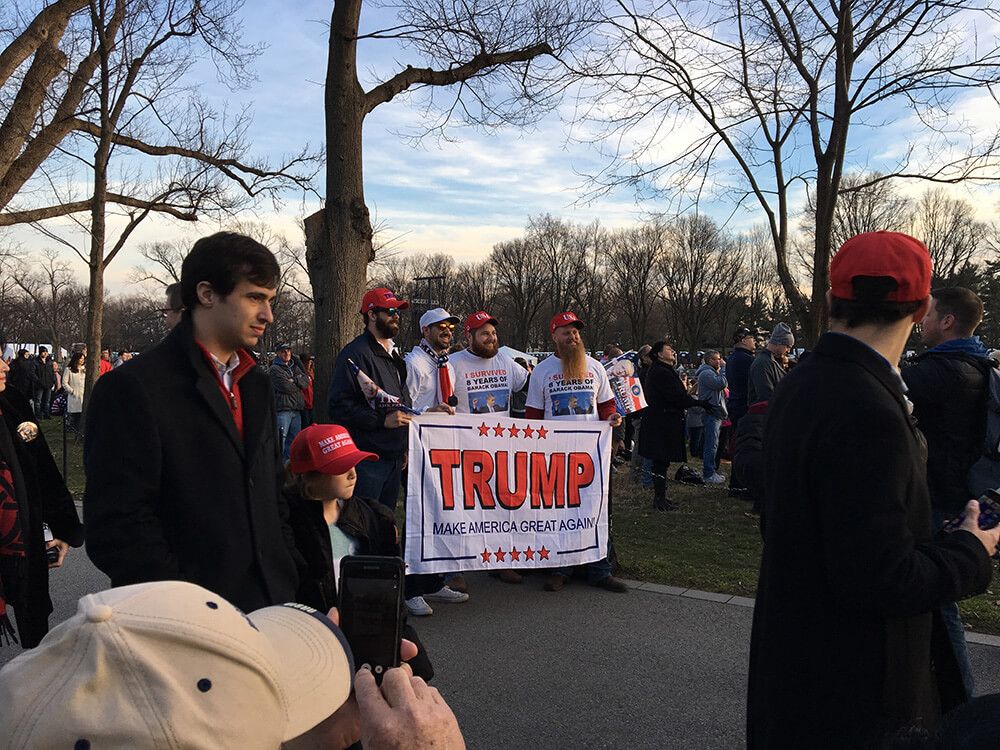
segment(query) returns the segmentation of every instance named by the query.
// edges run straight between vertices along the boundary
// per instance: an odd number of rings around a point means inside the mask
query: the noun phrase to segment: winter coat
[[[778,383],[784,378],[786,372],[768,349],[764,348],[757,352],[749,368],[748,399],[748,405],[759,402],[770,400]]]
[[[878,748],[885,733],[899,727],[922,724],[932,731],[940,715],[966,697],[940,612],[942,605],[985,591],[993,573],[989,556],[974,535],[961,529],[932,542],[931,511],[925,470],[926,454],[923,438],[908,414],[901,379],[877,353],[853,337],[829,332],[820,339],[813,353],[784,379],[769,406],[763,442],[766,526],[750,650],[747,741],[749,750],[764,748]]]
[[[63,385],[67,395],[67,412],[75,414],[83,412],[83,399],[84,395],[86,371],[85,367],[80,367],[79,372],[74,372],[67,366],[63,373],[62,379]]]
[[[927,441],[928,456],[926,472],[933,509],[952,515],[961,513],[970,496],[966,488],[970,469],[982,454],[986,416],[987,376],[994,363],[990,359],[959,352],[949,353],[928,352],[917,359],[916,363],[903,369],[902,376],[908,388],[907,396],[914,404],[914,416]]]
[[[39,357],[35,357],[33,361],[34,368],[33,375],[33,385],[34,389],[50,390],[54,388],[56,384],[55,373],[52,366],[52,359],[48,358],[43,361]]]
[[[755,355],[750,350],[740,347],[734,347],[726,361],[726,376],[729,388],[729,395],[727,399],[727,407],[731,421],[735,424],[746,413],[748,405],[749,371]]]
[[[305,398],[302,391],[310,385],[308,376],[298,361],[293,357],[287,364],[277,357],[269,368],[269,375],[272,388],[274,392],[276,411],[300,411],[305,409]]]
[[[98,379],[88,406],[84,458],[87,479],[84,511],[88,534],[88,555],[116,586],[159,580],[186,580],[214,591],[245,611],[293,600],[298,584],[295,546],[281,490],[284,478],[272,391],[267,376],[254,366],[238,381],[243,425],[242,437],[216,378],[194,338],[190,316],[186,316],[158,346]]]
[[[7,382],[29,399],[33,397],[33,385],[34,365],[32,359],[14,355],[16,356],[10,363],[10,370],[7,377]]]
[[[392,459],[399,457],[407,450],[408,430],[404,428],[386,429],[384,425],[387,409],[375,409],[369,404],[347,362],[349,358],[373,381],[387,393],[398,398],[408,406],[412,403],[406,384],[406,364],[396,349],[391,356],[378,341],[366,330],[341,350],[336,359],[329,397],[329,415],[332,422],[347,427],[359,449],[377,453],[381,458]]]
[[[290,510],[290,522],[301,557],[300,580],[296,601],[324,612],[337,605],[338,595],[333,567],[334,563],[328,525],[323,515],[322,503],[302,497],[290,482],[284,489],[284,496]],[[357,555],[377,555],[399,557],[401,553],[394,518],[391,511],[377,502],[355,497],[343,504],[336,526],[358,543]],[[412,626],[404,622],[403,637],[418,643],[419,652],[417,657],[409,662],[416,675],[428,680],[433,676],[433,667]]]
[[[727,400],[724,392],[728,385],[727,377],[710,366],[704,363],[697,369],[698,398],[707,402],[715,408],[712,412],[712,416],[723,419],[727,416]]]
[[[18,424],[36,419],[27,398],[9,387],[0,393],[0,453],[10,467],[14,480],[14,495],[18,505],[19,517],[27,556],[11,567],[12,558],[0,558],[0,572],[3,576],[3,588],[9,603],[13,605],[19,639],[23,648],[35,647],[48,630],[48,617],[53,608],[49,593],[48,578],[49,572],[42,525],[47,522],[55,538],[79,548],[84,542],[84,531],[71,495],[64,482],[41,430],[33,441],[25,442],[17,433]]]
[[[690,396],[684,388],[678,375],[672,367],[655,359],[646,374],[643,386],[648,407],[642,410],[638,444],[639,455],[654,461],[683,462],[687,460],[685,441],[684,418],[686,409],[697,404],[697,400]]]

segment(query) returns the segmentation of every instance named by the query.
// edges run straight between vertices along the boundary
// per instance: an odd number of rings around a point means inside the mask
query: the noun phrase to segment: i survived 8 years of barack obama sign
[[[612,428],[604,421],[533,421],[497,415],[468,415],[422,414],[410,422],[405,559],[410,573],[433,573],[459,571],[562,567],[600,560],[607,556],[608,524],[607,506]]]

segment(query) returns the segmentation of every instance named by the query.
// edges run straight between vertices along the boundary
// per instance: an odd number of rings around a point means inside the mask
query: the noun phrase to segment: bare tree
[[[61,258],[58,252],[50,248],[45,248],[39,253],[42,257],[29,260],[23,256],[13,276],[13,280],[31,302],[35,318],[46,333],[46,338],[51,344],[56,355],[63,344],[62,331],[72,308],[67,305],[68,299],[67,293],[78,287],[75,282],[68,262]]]
[[[537,246],[522,239],[517,239],[496,244],[490,256],[490,264],[496,275],[498,296],[506,301],[506,324],[505,331],[516,348],[526,351],[539,339],[535,329],[537,319],[547,301],[546,292],[548,281],[545,276],[546,262]]]
[[[557,101],[545,88],[546,74],[558,66],[556,55],[573,43],[582,28],[581,19],[588,15],[572,0],[470,0],[459,4],[442,0],[407,0],[394,6],[398,21],[393,27],[365,33],[359,31],[363,0],[334,0],[330,29],[325,96],[327,155],[325,208],[306,219],[307,258],[316,308],[316,330],[330,330],[332,335],[318,339],[316,393],[326,394],[336,352],[346,343],[355,324],[357,292],[365,285],[367,266],[373,259],[372,228],[364,196],[362,138],[365,118],[378,107],[407,92],[424,93],[429,112],[443,112],[429,127],[440,134],[453,119],[492,128],[508,123],[522,124]],[[396,74],[365,91],[358,76],[358,46],[361,41],[392,38],[419,58],[420,65],[407,65]],[[325,414],[326,397],[317,398],[318,415]],[[437,90],[451,99],[443,104],[434,98]]]
[[[938,188],[927,191],[921,195],[914,208],[912,233],[923,241],[927,246],[932,258],[935,283],[955,284],[955,276],[985,251],[989,226],[975,220],[974,207],[967,201],[949,196],[945,189]]]
[[[608,273],[608,293],[618,310],[628,321],[631,346],[639,346],[647,340],[649,320],[662,287],[660,268],[665,252],[666,225],[659,220],[631,229],[613,233],[607,255]]]
[[[901,176],[948,183],[997,179],[996,153],[1000,138],[995,131],[980,131],[956,111],[960,96],[1000,83],[1000,50],[995,39],[970,38],[977,23],[992,27],[999,15],[993,3],[943,0],[836,0],[826,3],[773,0],[731,0],[693,5],[677,1],[617,0],[605,26],[607,43],[576,67],[593,83],[590,117],[607,125],[600,137],[609,151],[609,167],[595,178],[598,189],[629,184],[651,189],[660,197],[683,196],[696,202],[708,192],[727,192],[738,206],[750,200],[763,211],[775,254],[777,275],[810,341],[826,326],[826,295],[836,207],[852,136],[889,132],[888,126],[910,114],[924,126],[924,138],[897,152],[879,174],[850,188],[857,191]],[[811,288],[802,293],[789,258],[793,190],[799,183],[812,186],[815,209]],[[698,134],[675,145],[664,140],[673,127],[693,124]]]
[[[162,241],[150,243],[144,243],[138,247],[138,252],[150,265],[136,267],[133,272],[133,279],[136,283],[153,282],[158,285],[164,287],[180,281],[180,274],[183,260],[190,248],[189,243],[182,241]]]

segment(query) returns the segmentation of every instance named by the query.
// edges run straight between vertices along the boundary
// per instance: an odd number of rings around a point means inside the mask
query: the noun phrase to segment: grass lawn
[[[668,488],[672,498],[681,504],[680,511],[665,513],[652,510],[652,490],[640,487],[624,466],[615,477],[614,518],[615,541],[626,578],[753,597],[755,593],[762,544],[757,518],[749,512],[749,504],[742,500],[728,497],[726,491],[671,483]],[[970,628],[982,633],[1000,634],[1000,576],[995,574],[991,591],[961,604],[963,619]],[[70,436],[67,442],[68,486],[77,499],[82,499],[84,480],[81,441]],[[40,423],[58,466],[62,467],[62,419],[55,418]],[[701,468],[696,460],[691,466]],[[728,474],[728,464],[721,471]]]

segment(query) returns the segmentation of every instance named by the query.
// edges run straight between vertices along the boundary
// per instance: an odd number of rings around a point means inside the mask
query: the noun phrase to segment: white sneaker
[[[448,603],[461,603],[466,602],[469,598],[469,594],[455,591],[444,585],[439,591],[424,595],[425,600]]]
[[[717,472],[709,477],[705,477],[704,480],[706,484],[710,484],[717,485],[723,484],[727,481],[725,477]]]
[[[410,614],[414,616],[429,616],[433,614],[433,611],[422,596],[417,596],[412,598],[405,600],[406,607]]]

